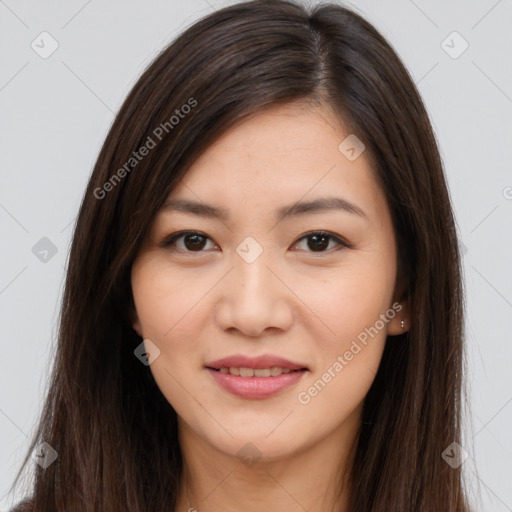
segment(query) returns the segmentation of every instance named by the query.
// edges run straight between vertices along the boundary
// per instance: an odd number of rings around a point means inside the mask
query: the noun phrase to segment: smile
[[[288,368],[273,367],[269,368],[262,368],[254,369],[256,368],[238,367],[221,367],[218,371],[224,374],[229,374],[246,378],[249,377],[276,377],[282,374],[287,374],[293,371],[301,371],[299,370],[292,370]]]

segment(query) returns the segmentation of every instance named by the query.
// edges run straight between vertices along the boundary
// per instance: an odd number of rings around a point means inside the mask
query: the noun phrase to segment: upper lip
[[[293,362],[278,356],[264,354],[259,356],[253,357],[242,355],[233,355],[207,363],[206,367],[215,369],[219,369],[223,367],[227,367],[261,369],[276,367],[293,370],[308,369],[306,365]]]

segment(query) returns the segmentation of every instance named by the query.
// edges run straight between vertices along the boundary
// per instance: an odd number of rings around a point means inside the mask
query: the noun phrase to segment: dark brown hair
[[[176,413],[160,391],[147,367],[133,355],[141,340],[131,328],[132,297],[129,273],[143,238],[159,208],[198,156],[230,127],[271,106],[301,100],[326,104],[363,143],[388,202],[397,236],[400,272],[412,322],[409,332],[387,341],[377,376],[365,400],[352,477],[350,510],[356,512],[462,512],[470,510],[463,489],[461,468],[451,468],[440,455],[453,441],[461,443],[462,389],[465,364],[463,354],[463,298],[457,234],[439,152],[428,116],[413,81],[389,43],[374,27],[354,11],[335,4],[318,5],[311,10],[286,0],[244,2],[223,8],[193,24],[155,58],[136,83],[120,109],[102,147],[83,198],[72,241],[60,319],[57,349],[45,404],[30,451],[45,440],[58,452],[58,459],[45,470],[34,464],[33,511],[149,512],[173,510],[181,474],[181,455],[178,441]],[[150,150],[140,160],[132,155],[144,146]]]

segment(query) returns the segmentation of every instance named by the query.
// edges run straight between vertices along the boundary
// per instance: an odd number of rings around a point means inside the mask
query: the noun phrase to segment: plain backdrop
[[[6,495],[26,449],[41,406],[57,330],[56,325],[74,220],[87,182],[103,140],[120,105],[144,68],[176,35],[200,17],[230,3],[212,0],[125,1],[74,0],[70,1],[0,0],[0,150],[1,174],[0,203],[1,241],[0,291],[1,330],[0,385],[0,510],[5,510],[22,497]],[[512,511],[512,345],[510,330],[512,315],[512,119],[512,1],[368,0],[344,2],[371,21],[387,38],[406,64],[427,106],[442,153],[462,244],[467,304],[467,351],[469,368],[471,417],[464,447],[470,456],[463,464],[472,492],[483,504],[478,510],[489,512]],[[59,45],[50,56],[40,54],[53,46]]]

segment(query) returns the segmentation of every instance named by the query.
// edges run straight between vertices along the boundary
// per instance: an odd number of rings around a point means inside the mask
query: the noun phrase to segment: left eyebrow
[[[307,202],[300,202],[290,205],[282,207],[277,210],[276,216],[279,221],[287,218],[314,213],[320,213],[335,210],[357,215],[366,219],[368,218],[364,211],[356,205],[341,198],[333,197],[327,198],[320,198]],[[216,218],[226,222],[229,218],[229,210],[223,209],[213,205],[189,200],[169,200],[162,207],[162,211],[175,211],[189,213],[200,216],[210,218]]]
[[[277,214],[278,220],[294,216],[303,215],[311,213],[320,213],[328,211],[336,210],[357,215],[367,219],[366,215],[362,209],[354,204],[347,201],[341,198],[331,197],[329,198],[321,198],[306,202],[300,202],[293,205],[280,208]]]

